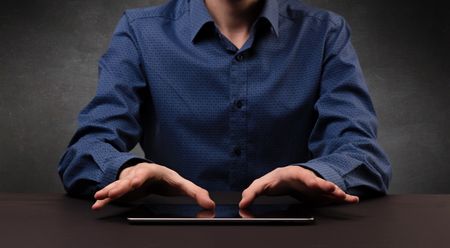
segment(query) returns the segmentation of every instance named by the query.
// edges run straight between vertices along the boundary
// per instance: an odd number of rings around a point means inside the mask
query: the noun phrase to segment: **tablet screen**
[[[300,204],[290,204],[286,205],[280,204],[265,204],[253,205],[244,210],[240,210],[236,204],[227,204],[217,205],[214,211],[201,209],[198,205],[190,204],[147,204],[140,206],[129,213],[127,217],[128,221],[133,224],[204,224],[208,223],[215,224],[224,224],[228,223],[245,224],[265,224],[269,223],[274,224],[308,224],[313,223],[314,219],[309,210]]]

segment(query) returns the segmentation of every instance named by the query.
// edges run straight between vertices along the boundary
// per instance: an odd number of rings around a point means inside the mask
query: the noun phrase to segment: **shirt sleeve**
[[[325,179],[331,181],[348,193],[363,196],[375,193],[380,194],[386,193],[391,176],[391,166],[386,155],[377,142],[377,120],[375,111],[371,100],[368,91],[358,59],[350,40],[350,30],[344,19],[340,18],[338,22],[329,29],[325,49],[319,97],[314,106],[317,118],[309,139],[308,147],[312,155],[312,160],[298,165],[311,169],[320,175]]]
[[[152,162],[143,158],[139,158],[129,152],[140,140],[142,133],[142,119],[140,115],[144,100],[148,99],[149,93],[145,78],[142,72],[140,54],[125,13],[116,27],[108,51],[99,59],[99,77],[96,95],[84,109],[80,112],[78,120],[78,128],[59,163],[58,171],[67,192],[74,195],[92,197],[95,192],[117,179],[117,175],[120,169],[125,165],[142,161]]]

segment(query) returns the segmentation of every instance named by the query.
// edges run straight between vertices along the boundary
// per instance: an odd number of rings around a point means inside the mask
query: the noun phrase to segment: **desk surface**
[[[450,195],[395,195],[363,201],[357,205],[345,205],[319,208],[315,210],[316,224],[305,226],[197,226],[169,225],[143,226],[129,225],[120,214],[130,208],[122,206],[110,206],[103,211],[95,212],[90,210],[91,202],[67,197],[60,194],[22,194],[0,193],[0,247],[160,247],[259,247],[333,247],[450,247]],[[234,197],[222,196],[219,202],[227,203]]]

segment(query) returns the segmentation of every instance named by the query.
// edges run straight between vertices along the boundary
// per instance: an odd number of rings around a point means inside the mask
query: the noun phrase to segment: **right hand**
[[[253,181],[253,183],[246,189],[242,192],[242,199],[239,204],[240,209],[247,208],[255,199],[258,195],[290,195],[308,203],[319,205],[324,205],[332,203],[359,203],[359,197],[352,195],[346,193],[335,184],[320,177],[310,169],[295,165],[291,165],[289,166],[281,167],[277,168],[261,177]]]
[[[145,196],[151,193],[163,195],[186,195],[196,200],[197,203],[202,207],[206,209],[214,209],[215,205],[214,201],[209,196],[208,191],[198,186],[192,182],[182,177],[176,172],[164,166],[153,163],[139,163],[139,164],[123,169],[120,174],[118,179],[95,193],[94,197],[97,201],[92,206],[92,210],[97,210],[103,207],[111,201],[121,198],[137,198]]]

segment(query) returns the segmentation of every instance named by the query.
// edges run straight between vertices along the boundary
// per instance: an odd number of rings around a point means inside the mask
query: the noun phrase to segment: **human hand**
[[[197,203],[202,207],[206,209],[212,209],[216,206],[214,202],[209,196],[208,191],[196,185],[190,181],[182,177],[176,172],[164,166],[152,163],[138,163],[140,164],[123,169],[120,174],[118,179],[95,193],[94,197],[97,201],[92,206],[92,210],[97,210],[103,207],[111,201],[121,198],[133,198],[131,199],[142,197],[152,193],[163,195],[186,195],[196,200]]]
[[[243,191],[241,200],[238,206],[242,209],[248,207],[258,195],[284,195],[288,194],[295,197],[299,197],[307,202],[317,204],[340,203],[355,203],[359,202],[359,197],[347,194],[335,184],[319,177],[312,171],[299,166],[287,166],[278,168],[263,176],[255,180],[248,188]]]

